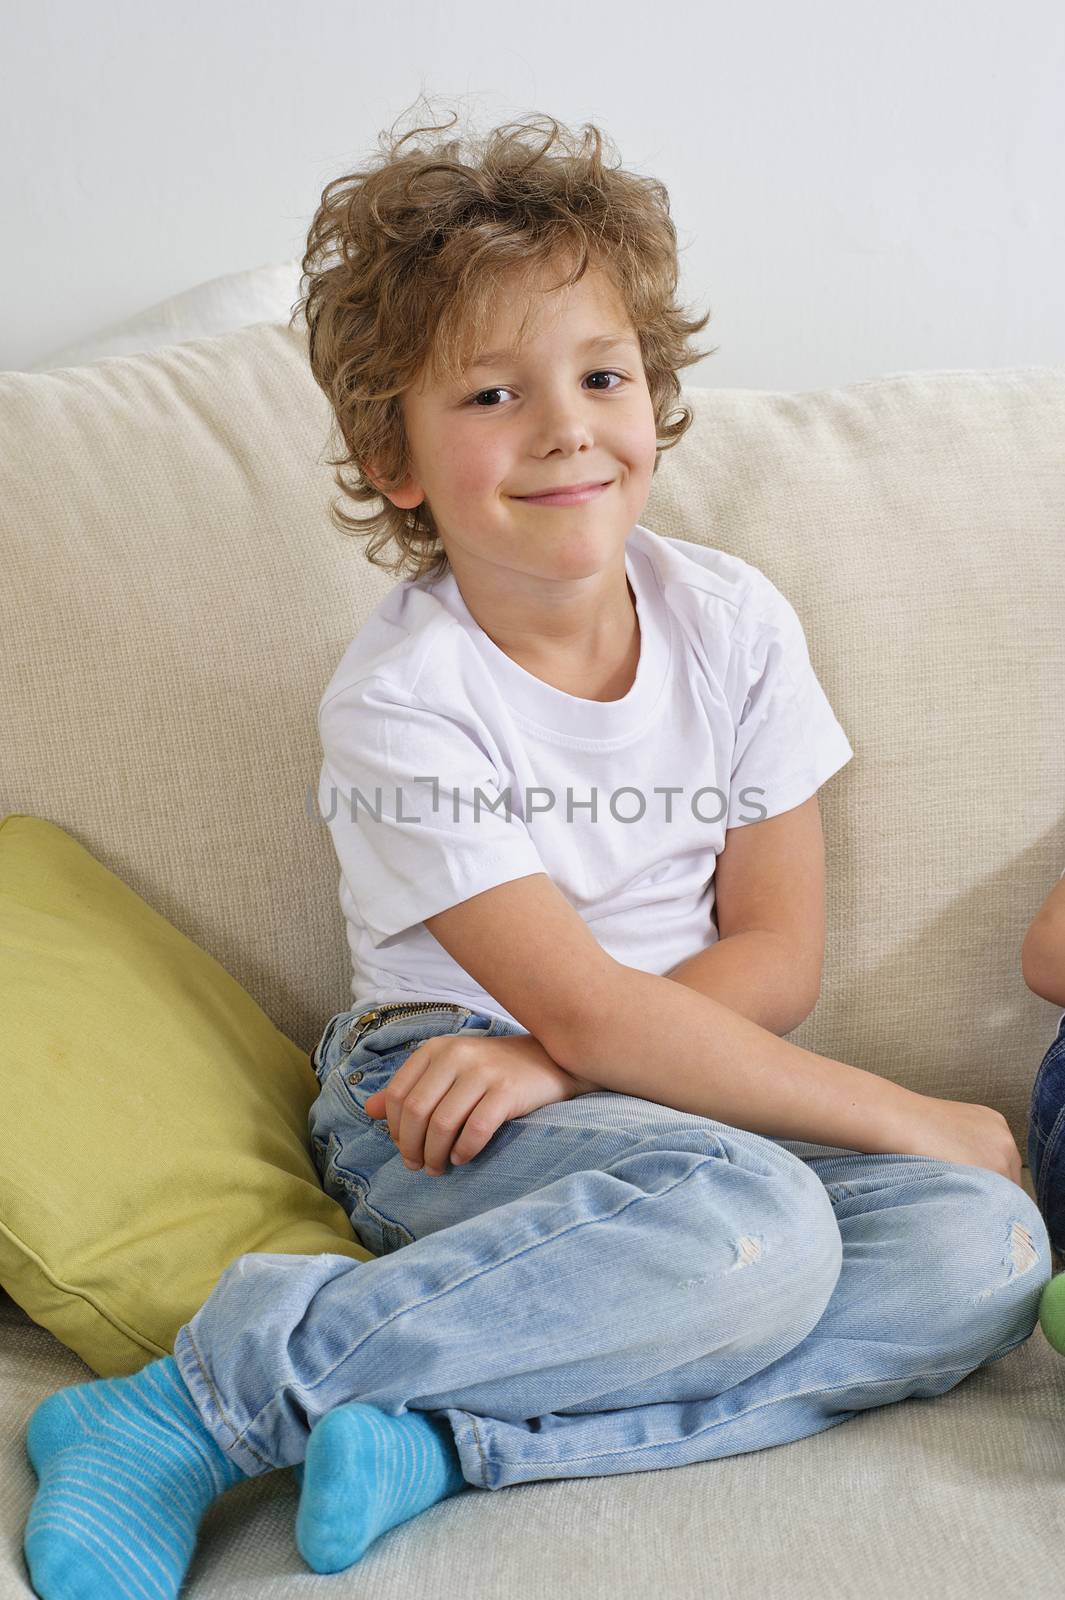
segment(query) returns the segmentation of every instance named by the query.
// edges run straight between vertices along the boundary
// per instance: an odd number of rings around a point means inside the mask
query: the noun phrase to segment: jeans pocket
[[[406,1059],[418,1048],[421,1041],[416,1040],[397,1047],[382,1055],[374,1055],[371,1050],[357,1048],[347,1060],[339,1063],[338,1080],[351,1111],[370,1126],[389,1136],[389,1125],[386,1117],[371,1118],[365,1111],[365,1102],[380,1090],[384,1089]]]
[[[388,1254],[414,1241],[414,1236],[394,1217],[388,1216],[375,1206],[371,1196],[373,1176],[379,1164],[372,1150],[367,1149],[365,1137],[357,1133],[353,1139],[342,1138],[334,1128],[329,1133],[323,1152],[321,1173],[323,1190],[340,1204],[348,1216],[353,1232],[360,1243],[374,1255]]]

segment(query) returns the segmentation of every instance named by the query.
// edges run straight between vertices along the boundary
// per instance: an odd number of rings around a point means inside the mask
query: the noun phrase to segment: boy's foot
[[[349,1402],[325,1414],[311,1431],[304,1465],[296,1527],[296,1545],[307,1564],[317,1573],[335,1573],[353,1565],[378,1536],[467,1486],[447,1420],[416,1411],[394,1417],[362,1402]]]
[[[62,1389],[35,1408],[27,1429],[27,1452],[40,1483],[25,1527],[24,1550],[34,1589],[43,1600],[173,1600],[194,1551],[199,1520],[214,1499],[246,1476],[223,1452],[200,1418],[172,1357],[166,1357],[125,1378],[102,1379]]]

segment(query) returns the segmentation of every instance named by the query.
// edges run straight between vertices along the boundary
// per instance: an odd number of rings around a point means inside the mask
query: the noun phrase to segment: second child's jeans
[[[1058,1258],[1065,1258],[1065,1013],[1063,1013],[1056,1035],[1037,1072],[1031,1095],[1027,1144],[1027,1159],[1038,1204],[1047,1225],[1050,1240]]]
[[[515,1026],[454,1004],[419,1002],[338,1014],[328,1025],[312,1058],[321,1086],[308,1128],[324,1186],[345,1207],[356,1235],[378,1259],[248,1253],[229,1265],[208,1300],[177,1336],[174,1357],[204,1421],[225,1452],[249,1475],[303,1461],[311,1427],[332,1408],[357,1399],[394,1416],[417,1410],[447,1419],[467,1483],[490,1490],[529,1481],[638,1472],[709,1460],[800,1439],[886,1403],[940,1395],[1030,1337],[1050,1270],[1050,1244],[1040,1212],[1022,1189],[997,1172],[921,1156],[865,1153],[762,1136],[640,1098],[603,1090],[540,1109],[501,1125],[479,1156],[438,1176],[407,1170],[383,1119],[368,1118],[362,1107],[426,1038],[443,1034],[514,1035]]]

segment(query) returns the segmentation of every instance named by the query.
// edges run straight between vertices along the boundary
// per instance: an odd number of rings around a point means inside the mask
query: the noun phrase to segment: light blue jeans
[[[328,1411],[355,1398],[392,1415],[418,1410],[447,1418],[467,1483],[489,1490],[534,1480],[609,1475],[673,1467],[782,1444],[830,1428],[865,1410],[912,1397],[936,1397],[1031,1336],[1052,1265],[1042,1215],[1023,1190],[999,1173],[919,1156],[865,1153],[772,1139],[636,1097],[604,1091],[549,1105],[503,1125],[474,1160],[437,1176],[407,1170],[383,1120],[369,1119],[362,1107],[425,1038],[464,1030],[479,1036],[511,1036],[516,1028],[459,1006],[422,1002],[331,1018],[312,1059],[322,1087],[308,1129],[325,1189],[345,1206],[357,1238],[378,1257],[364,1264],[341,1255],[247,1254],[228,1266],[205,1305],[178,1334],[174,1356],[202,1416],[223,1450],[249,1475],[303,1461],[311,1427]]]

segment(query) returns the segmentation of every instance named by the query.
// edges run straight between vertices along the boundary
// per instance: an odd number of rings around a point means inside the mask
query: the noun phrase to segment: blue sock
[[[302,1474],[297,1471],[301,1492],[296,1525],[296,1542],[301,1555],[314,1572],[335,1573],[355,1563],[378,1536],[467,1486],[447,1420],[419,1412],[407,1412],[394,1417],[362,1402],[349,1402],[325,1414],[311,1431]]]
[[[34,1589],[45,1600],[173,1600],[194,1551],[199,1520],[214,1499],[247,1475],[230,1461],[204,1425],[172,1357],[154,1361],[134,1375],[79,1384],[57,1391],[34,1410],[27,1429],[27,1452],[40,1483],[25,1527],[24,1550]]]

